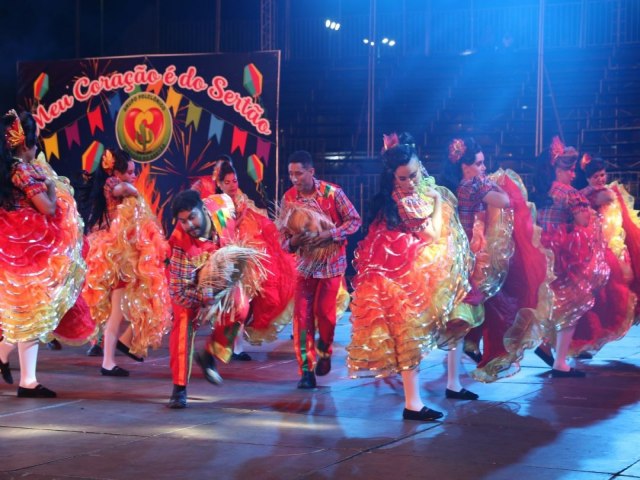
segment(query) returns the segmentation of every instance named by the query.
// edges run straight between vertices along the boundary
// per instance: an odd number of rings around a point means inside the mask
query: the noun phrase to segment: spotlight
[[[335,28],[336,31],[340,29],[341,26],[340,23],[336,23]]]
[[[366,37],[365,39],[364,37],[363,42],[365,45],[369,44],[369,41]]]
[[[391,40],[388,42],[388,46],[391,47],[395,46],[396,45],[396,41],[395,40]]]
[[[331,20],[327,19],[325,22],[325,26],[326,28],[330,28],[331,22]]]
[[[382,39],[382,44],[386,44],[389,43],[389,39],[385,37],[385,38]]]
[[[336,25],[336,22],[332,22],[334,21],[330,22],[330,27],[328,28],[333,29],[335,30],[336,28],[335,29]]]

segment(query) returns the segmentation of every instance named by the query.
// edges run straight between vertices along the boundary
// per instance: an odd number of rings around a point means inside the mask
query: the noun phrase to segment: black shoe
[[[182,409],[186,408],[187,404],[187,397],[186,386],[174,385],[172,394],[168,403],[168,408],[175,409]]]
[[[47,343],[47,347],[50,351],[51,350],[57,351],[62,349],[62,346],[58,340],[55,339]]]
[[[250,361],[253,359],[252,358],[248,353],[244,352],[239,352],[241,353],[233,353],[231,357],[232,360],[245,361]]]
[[[300,380],[297,385],[297,388],[302,389],[311,389],[316,388],[316,377],[314,372],[303,372],[302,376]]]
[[[4,381],[8,384],[13,384],[13,378],[10,370],[10,366],[8,361],[5,363],[1,361],[0,362],[0,372]]]
[[[574,369],[576,368],[572,368],[568,371],[565,371],[554,369],[551,370],[551,374],[552,378],[584,378],[586,375],[586,373],[580,370]]]
[[[327,357],[323,357],[318,360],[315,370],[315,374],[319,376],[323,376],[328,374],[331,370],[331,358],[332,357],[328,356]]]
[[[424,407],[419,411],[415,411],[404,408],[403,413],[403,420],[429,421],[435,421],[443,417],[443,414],[444,413]]]
[[[479,352],[468,350],[464,350],[464,353],[470,358],[477,364],[482,360],[482,354]]]
[[[582,352],[575,358],[581,359],[585,359],[588,360],[593,359],[593,355],[590,353],[586,351]]]
[[[122,368],[118,366],[114,366],[111,370],[108,370],[104,368],[101,368],[101,374],[104,376],[125,377],[129,377],[129,371]]]
[[[17,397],[24,398],[54,398],[57,396],[55,392],[46,388],[39,383],[35,388],[30,388],[18,387],[17,392]]]
[[[87,350],[87,356],[94,357],[103,356],[103,350],[101,346],[97,343],[93,345]]]
[[[468,400],[477,400],[480,396],[470,391],[463,388],[458,392],[456,392],[447,388],[445,392],[445,396],[449,399]]]
[[[546,351],[540,347],[537,347],[534,351],[534,352],[542,361],[548,365],[548,366],[553,367],[554,362],[554,358],[552,354]]]
[[[118,339],[116,346],[117,350],[123,353],[131,358],[137,362],[143,362],[145,358],[137,356],[131,353],[129,347],[128,347],[123,343],[119,340]]]
[[[207,350],[200,352],[195,354],[196,363],[200,366],[207,381],[216,385],[220,385],[224,382],[221,376],[217,371],[215,359]]]

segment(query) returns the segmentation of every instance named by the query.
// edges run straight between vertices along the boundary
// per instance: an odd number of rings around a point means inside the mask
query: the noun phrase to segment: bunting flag
[[[262,138],[257,138],[256,154],[259,158],[260,156],[268,168],[269,163],[270,149],[271,146],[269,142],[261,139]]]
[[[167,96],[166,103],[167,107],[173,110],[173,116],[175,117],[179,108],[181,100],[183,95],[178,93],[171,86],[168,91]]]
[[[197,132],[202,111],[202,107],[197,106],[193,102],[189,101],[185,126],[186,127],[193,123]]]
[[[247,158],[247,172],[250,177],[257,183],[262,182],[263,178],[264,171],[264,167],[260,159],[257,154],[253,154]]]
[[[104,129],[102,115],[100,105],[98,105],[95,109],[91,111],[87,114],[91,135],[93,135],[97,127],[104,132]]]
[[[95,171],[98,166],[104,152],[104,147],[102,143],[95,141],[93,141],[87,149],[82,155],[82,168],[85,172],[92,173]]]
[[[109,111],[111,119],[114,120],[122,104],[121,101],[118,91],[116,91],[113,96],[109,99]]]
[[[33,86],[34,92],[34,98],[38,101],[42,100],[43,97],[48,93],[49,87],[49,77],[46,73],[42,72],[37,78],[34,82]]]
[[[208,140],[215,136],[219,145],[221,142],[223,129],[225,122],[217,117],[213,114],[211,114],[208,135]]]
[[[128,94],[130,97],[136,94],[141,92],[142,90],[140,85],[136,85],[132,91]]]
[[[80,138],[79,133],[78,122],[76,121],[64,128],[67,141],[68,149],[70,149],[73,143],[80,145]]]
[[[52,156],[55,156],[59,161],[60,159],[59,153],[57,133],[54,133],[53,135],[47,138],[46,137],[42,137],[44,145],[46,156],[49,161],[51,160]]]
[[[236,149],[240,150],[241,155],[245,155],[244,154],[248,132],[242,130],[235,126],[234,127],[232,140],[231,151],[232,154]]]
[[[147,85],[146,91],[152,93],[153,93],[158,96],[160,95],[161,89],[163,85],[163,83],[162,79],[157,82],[156,83]]]

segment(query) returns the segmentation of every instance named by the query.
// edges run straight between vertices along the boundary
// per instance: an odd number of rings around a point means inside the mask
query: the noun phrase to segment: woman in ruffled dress
[[[638,317],[640,310],[637,300],[640,289],[638,277],[640,273],[640,220],[634,208],[634,199],[619,182],[613,182],[607,185],[606,165],[603,159],[584,154],[579,164],[589,185],[579,191],[588,199],[592,208],[598,213],[606,246],[605,259],[611,271],[609,278],[605,286],[597,291],[594,307],[579,320],[570,347],[569,355],[581,358],[590,358],[607,343],[621,338],[625,335]]]
[[[542,329],[551,314],[552,298],[549,285],[552,280],[551,253],[540,244],[541,229],[535,225],[535,208],[528,201],[527,192],[521,179],[514,171],[501,169],[487,176],[482,149],[472,137],[455,139],[450,143],[445,168],[445,183],[456,191],[460,219],[475,256],[475,264],[471,276],[472,291],[451,316],[467,321],[469,325],[478,325],[465,337],[464,350],[478,361],[477,368],[470,374],[475,380],[490,382],[517,373],[525,348],[532,348],[540,342]],[[458,394],[458,371],[462,344],[460,343],[449,352],[449,384],[446,397],[460,399],[476,399],[475,394]],[[482,338],[482,354],[479,345]]]
[[[385,136],[385,147],[382,154],[383,171],[380,183],[380,192],[373,201],[373,219],[367,234],[356,249],[354,263],[357,272],[353,280],[354,289],[351,310],[352,333],[347,362],[352,376],[371,376],[382,377],[398,373],[402,376],[405,399],[404,420],[433,421],[442,417],[442,413],[425,406],[420,393],[419,368],[422,356],[437,346],[438,337],[451,310],[464,296],[468,290],[467,275],[470,265],[468,243],[459,223],[455,209],[455,198],[445,189],[436,187],[432,177],[427,176],[418,158],[413,139],[408,134],[396,135]]]
[[[558,137],[553,138],[549,158],[544,160],[538,171],[536,190],[536,203],[538,207],[538,222],[542,229],[542,244],[554,252],[554,273],[556,278],[551,285],[554,295],[552,316],[545,329],[545,345],[555,347],[555,358],[549,354],[547,360],[552,368],[551,374],[553,378],[584,377],[585,373],[570,366],[567,359],[578,320],[593,308],[597,291],[607,282],[610,270],[605,258],[606,247],[599,218],[591,208],[588,200],[570,184],[575,180],[578,152],[572,147],[566,147]]]
[[[82,258],[83,224],[68,184],[56,176],[43,159],[36,159],[38,129],[32,114],[25,112],[19,115],[13,109],[4,118],[3,142],[0,163],[0,324],[2,339],[0,343],[0,371],[5,382],[13,383],[8,360],[9,353],[17,343],[20,365],[20,378],[17,397],[52,398],[57,394],[37,382],[36,369],[39,341],[49,341],[64,315],[74,306],[80,293],[85,273],[85,264]]]
[[[88,267],[86,284],[83,293],[95,320],[103,329],[103,357],[101,374],[105,376],[124,377],[129,375],[129,371],[117,366],[115,360],[115,349],[119,350],[138,361],[142,361],[149,347],[159,348],[163,335],[170,326],[171,316],[170,301],[164,261],[168,258],[169,247],[159,222],[133,184],[136,178],[135,165],[128,154],[121,150],[107,150],[94,176],[91,197],[93,205],[87,224],[88,239],[90,250],[87,260]],[[130,326],[119,340],[120,326],[125,316]]]

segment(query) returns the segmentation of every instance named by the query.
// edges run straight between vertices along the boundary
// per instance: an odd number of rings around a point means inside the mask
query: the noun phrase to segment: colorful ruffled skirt
[[[88,271],[83,295],[96,322],[102,327],[108,319],[111,311],[111,293],[114,289],[124,287],[125,291],[121,306],[125,318],[131,323],[133,334],[130,350],[135,355],[146,356],[148,349],[160,347],[163,335],[170,329],[171,317],[171,305],[165,268],[165,262],[169,254],[169,245],[157,220],[143,199],[130,197],[126,199],[118,207],[116,219],[112,222],[109,229],[96,231],[89,235],[90,252],[87,259]]]
[[[469,267],[468,244],[459,223],[451,197],[443,191],[447,197],[443,204],[443,224],[441,238],[433,243],[415,234],[387,229],[384,221],[376,221],[370,227],[367,235],[356,248],[354,263],[357,273],[353,280],[354,291],[352,296],[351,309],[352,333],[348,351],[347,365],[352,376],[384,376],[418,367],[424,353],[436,347],[439,335],[446,329],[447,316],[456,303],[462,299],[468,290],[466,273]]]
[[[34,340],[49,341],[51,332],[57,328],[62,318],[76,302],[83,284],[86,266],[82,256],[83,237],[82,232],[83,226],[70,188],[66,182],[49,169],[56,184],[56,213],[52,216],[44,215],[32,208],[27,207],[12,211],[0,210],[0,323],[1,333],[8,342],[21,342]],[[82,317],[82,321],[91,321],[86,317]]]

